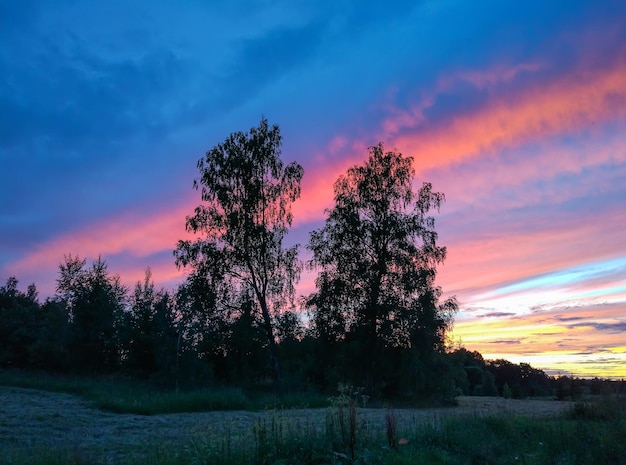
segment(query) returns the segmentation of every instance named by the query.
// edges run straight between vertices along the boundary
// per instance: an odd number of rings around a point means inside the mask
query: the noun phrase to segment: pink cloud
[[[511,208],[541,204],[546,198],[559,203],[574,193],[552,188],[550,192],[514,189],[534,180],[548,180],[561,173],[580,173],[583,169],[612,162],[622,164],[626,161],[622,140],[616,137],[612,143],[599,148],[591,143],[579,152],[567,151],[545,139],[583,131],[592,135],[602,134],[602,124],[626,119],[626,102],[626,63],[619,61],[597,69],[579,69],[572,75],[556,75],[540,83],[535,80],[524,81],[524,76],[545,71],[546,63],[532,63],[513,66],[496,66],[484,72],[460,71],[458,75],[441,79],[434,91],[406,109],[388,107],[389,117],[379,122],[381,138],[389,149],[396,147],[407,155],[415,155],[418,174],[435,174],[440,177],[441,187],[434,186],[446,193],[450,206],[468,216],[475,214],[470,208],[482,208],[481,214],[497,214]],[[477,296],[504,283],[517,281],[564,267],[614,256],[616,250],[626,250],[623,234],[618,228],[606,228],[607,224],[626,224],[626,212],[618,210],[598,211],[582,220],[575,217],[550,218],[549,223],[531,228],[524,224],[496,225],[492,231],[480,231],[472,236],[464,235],[462,224],[446,225],[440,222],[442,244],[448,247],[448,259],[439,272],[439,282],[447,293],[456,293],[463,304],[476,303]],[[124,265],[113,270],[129,284],[142,279],[145,266],[151,265],[156,282],[173,282],[182,278],[185,272],[175,269],[173,258],[146,264],[143,259],[160,252],[172,250],[178,239],[185,238],[184,221],[200,200],[196,197],[170,210],[139,218],[130,212],[49,241],[27,256],[7,267],[17,275],[39,268],[56,269],[64,254],[71,253],[86,257],[125,255],[136,258],[137,265]],[[322,152],[311,149],[315,165],[309,167],[303,180],[302,197],[294,206],[294,227],[322,220],[324,209],[333,206],[333,182],[353,164],[362,162],[367,156],[367,145],[344,134],[329,139]],[[435,125],[429,123],[424,111],[436,102],[437,94],[451,87],[459,79],[477,88],[490,90],[498,87],[482,105],[469,112],[450,116]],[[530,142],[547,150],[532,156],[522,152],[504,165],[498,157],[499,151],[522,147]],[[486,331],[501,331],[495,323],[460,323],[456,326],[478,337]],[[307,275],[303,277],[302,287],[312,291],[314,277]],[[493,194],[507,189],[511,195],[493,202]],[[493,345],[484,345],[484,350],[493,352]],[[582,186],[589,192],[598,186]],[[602,237],[600,241],[589,241],[594,237]]]
[[[476,88],[483,89],[487,89],[499,84],[512,82],[523,73],[535,73],[544,69],[548,66],[544,63],[535,62],[537,63],[523,63],[512,65],[499,64],[486,71],[468,70],[459,72],[456,76],[446,76],[440,79],[438,87],[443,89],[454,87],[455,81],[460,80],[473,84]]]
[[[621,136],[608,135],[602,124],[626,119],[626,105],[616,105],[614,101],[626,101],[626,64],[617,59],[612,65],[596,69],[577,68],[572,74],[549,76],[541,80],[532,74],[544,71],[547,65],[539,62],[509,66],[497,65],[487,71],[460,71],[456,75],[442,78],[433,91],[405,109],[387,105],[385,111],[392,116],[380,121],[381,131],[379,139],[385,141],[387,149],[396,148],[405,154],[414,156],[418,177],[429,175],[437,170],[442,171],[440,187],[459,208],[473,204],[478,196],[485,195],[485,200],[497,187],[509,189],[526,181],[545,180],[564,173],[581,173],[585,168],[611,163],[623,163],[626,159]],[[297,208],[296,221],[308,222],[323,219],[323,209],[332,205],[332,184],[349,166],[363,161],[367,155],[367,145],[357,139],[350,143],[343,134],[329,141],[325,155],[318,154],[325,161],[306,171],[303,188],[303,197]],[[478,89],[497,87],[484,104],[469,113],[453,114],[436,125],[429,124],[424,111],[435,102],[438,94],[460,80],[471,83]],[[529,196],[500,198],[497,205],[499,209],[540,203],[548,197],[553,201],[570,194],[562,191],[546,192],[534,191],[535,200]],[[590,137],[582,142],[587,146],[576,151],[567,150],[551,139],[566,134],[576,134],[583,131]],[[504,150],[518,149],[530,143],[539,146],[534,155],[524,152],[511,156],[505,165],[498,156]],[[456,166],[465,161],[470,175],[449,171],[452,165]],[[614,143],[606,144],[601,141],[613,137]],[[460,174],[463,183],[451,177]]]
[[[165,263],[155,260],[151,263],[146,263],[147,257],[165,250],[173,250],[178,240],[190,236],[185,230],[185,216],[193,212],[193,205],[183,204],[172,210],[144,216],[134,211],[129,211],[115,217],[105,219],[80,230],[71,232],[44,243],[18,261],[9,264],[5,267],[10,273],[18,276],[42,274],[42,270],[47,270],[45,276],[51,276],[67,254],[77,255],[82,258],[91,259],[101,256],[109,263],[117,256],[131,257],[135,264],[112,268],[111,273],[120,274],[124,284],[133,284],[138,280],[142,280],[146,266],[152,267],[155,282],[170,282],[181,277],[183,273],[175,268],[173,256]],[[53,283],[37,283],[45,295],[54,294]]]
[[[440,267],[438,281],[447,292],[458,294],[461,299],[473,300],[473,296],[506,283],[515,282],[560,269],[612,258],[620,251],[626,250],[626,240],[619,228],[607,228],[607,224],[626,224],[626,211],[617,207],[612,210],[599,212],[586,216],[583,222],[576,214],[559,219],[552,218],[548,225],[507,225],[505,230],[501,229],[466,238],[460,233],[448,238],[442,233],[442,243],[448,247],[448,257],[444,266]],[[589,240],[601,236],[602,240]]]
[[[108,218],[97,223],[54,239],[42,244],[23,258],[6,266],[13,273],[20,274],[37,268],[56,268],[66,254],[78,255],[85,258],[106,257],[123,254],[140,259],[165,250],[173,250],[178,240],[189,236],[185,231],[185,216],[194,210],[188,205],[182,205],[171,210],[144,217],[138,216],[136,212],[127,212],[112,218]]]
[[[361,142],[349,142],[343,137],[331,139],[327,147],[327,155],[319,154],[312,157],[318,161],[314,167],[309,167],[305,172],[302,184],[301,198],[293,204],[294,226],[297,226],[321,220],[325,217],[324,210],[333,206],[334,192],[334,182],[352,166],[363,161],[367,156],[367,148]]]
[[[516,147],[550,137],[576,132],[602,123],[626,118],[626,108],[623,104],[626,99],[626,63],[618,59],[611,66],[595,69],[578,69],[569,74],[550,77],[540,81],[530,79],[526,82],[517,82],[508,89],[505,83],[522,70],[529,72],[541,69],[540,65],[522,65],[509,69],[496,68],[485,72],[462,72],[452,77],[443,78],[438,86],[431,94],[421,98],[418,103],[409,105],[410,110],[387,108],[392,116],[381,122],[383,133],[381,138],[404,153],[416,155],[416,168],[420,170],[444,166],[470,158],[494,155],[506,148]],[[455,80],[470,82],[478,88],[488,87],[497,81],[505,84],[490,93],[487,102],[469,113],[452,114],[435,125],[430,124],[425,114],[427,109],[435,104],[438,94],[446,89]]]

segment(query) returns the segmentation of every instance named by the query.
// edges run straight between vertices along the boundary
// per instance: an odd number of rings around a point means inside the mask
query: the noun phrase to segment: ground
[[[78,450],[106,450],[112,453],[141,448],[151,444],[160,445],[180,445],[195,437],[210,437],[223,438],[225,434],[234,437],[251,436],[255,425],[276,418],[281,419],[281,424],[296,428],[323,428],[330,409],[302,409],[256,412],[242,411],[187,413],[147,416],[110,413],[93,408],[88,402],[76,396],[30,389],[0,386],[0,450],[67,447]],[[405,427],[436,422],[453,415],[486,415],[493,414],[543,416],[553,416],[569,407],[569,403],[546,400],[521,400],[481,397],[459,397],[459,406],[450,408],[412,409],[394,409],[399,433]],[[377,428],[384,432],[386,409],[358,409],[358,420],[360,427]]]

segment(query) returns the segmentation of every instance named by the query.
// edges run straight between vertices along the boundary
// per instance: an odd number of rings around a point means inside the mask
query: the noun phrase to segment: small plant
[[[353,388],[352,394],[353,398],[359,402],[362,408],[365,408],[368,401],[370,397],[364,393],[366,392],[365,387],[361,386],[360,386],[358,387]]]
[[[349,406],[349,436],[348,445],[350,452],[351,460],[354,461],[355,454],[356,440],[356,428],[357,422],[356,405],[356,401],[351,400]]]
[[[386,434],[389,447],[395,449],[397,443],[396,439],[397,427],[397,416],[393,410],[389,407],[387,407],[385,414],[386,430]]]
[[[331,407],[346,407],[348,404],[350,399],[350,395],[352,391],[352,386],[348,384],[339,383],[337,388],[338,394],[335,396],[333,396],[328,399]]]
[[[350,460],[354,461],[356,444],[357,442],[356,436],[357,424],[357,409],[356,411],[358,391],[348,384],[340,383],[338,387],[338,395],[330,398],[330,403],[333,408],[337,421],[337,426],[341,439],[341,445],[349,450]],[[332,418],[327,421],[327,429],[331,434],[335,430]]]
[[[506,381],[503,387],[503,396],[505,399],[509,399],[512,398],[512,390],[510,386]]]

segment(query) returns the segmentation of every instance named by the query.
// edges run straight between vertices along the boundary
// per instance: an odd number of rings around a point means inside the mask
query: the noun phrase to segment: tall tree
[[[71,360],[69,347],[71,340],[72,333],[69,318],[68,308],[62,300],[54,299],[48,299],[41,305],[41,309],[38,315],[38,330],[36,343],[32,346],[30,367],[43,370],[56,371],[66,371],[71,368],[70,364]]]
[[[131,372],[145,376],[149,376],[158,381],[165,381],[173,377],[177,354],[177,340],[178,336],[173,300],[167,291],[155,289],[150,268],[146,268],[144,282],[138,281],[130,298],[130,304],[129,311],[124,313],[125,319],[123,343],[125,348],[125,355],[124,366]]]
[[[26,294],[17,289],[18,280],[14,277],[9,277],[5,286],[0,287],[0,368],[28,368],[32,361],[32,349],[37,340],[38,320],[40,312],[40,306],[37,300],[37,291],[34,284],[29,285]]]
[[[426,358],[431,351],[443,348],[444,336],[457,305],[453,298],[439,305],[440,290],[434,283],[437,265],[445,259],[447,249],[438,245],[433,216],[429,216],[430,210],[439,209],[445,195],[433,191],[428,182],[415,192],[413,186],[413,159],[394,151],[385,152],[383,144],[369,148],[369,157],[365,164],[352,167],[334,184],[335,206],[327,212],[325,226],[311,233],[308,247],[313,253],[312,265],[320,270],[316,283],[318,290],[307,299],[318,334],[331,341],[346,338],[358,342],[358,359],[365,360],[368,382],[381,367],[376,365],[384,348],[408,348]]]
[[[59,267],[59,276],[57,280],[57,297],[66,304],[69,311],[73,333],[71,348],[72,354],[76,361],[74,367],[80,370],[96,373],[117,369],[119,362],[119,351],[118,330],[128,291],[120,282],[119,276],[109,274],[106,262],[100,258],[93,262],[91,268],[87,269],[85,260],[69,255]]]
[[[189,266],[201,275],[222,274],[234,299],[240,300],[241,295],[252,294],[258,306],[266,335],[273,366],[273,373],[276,380],[280,379],[280,367],[271,313],[293,301],[295,283],[299,277],[300,267],[297,255],[297,246],[284,248],[283,240],[292,222],[291,204],[300,196],[300,184],[304,169],[295,162],[285,166],[280,158],[282,140],[278,125],[269,126],[266,119],[262,118],[259,126],[247,132],[232,133],[224,142],[217,145],[197,162],[201,179],[194,181],[194,188],[201,189],[202,204],[195,209],[195,214],[186,218],[187,231],[203,234],[203,238],[193,241],[180,241],[174,253],[178,266]]]

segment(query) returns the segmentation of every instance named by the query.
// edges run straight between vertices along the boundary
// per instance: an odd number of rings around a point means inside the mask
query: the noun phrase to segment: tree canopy
[[[435,285],[436,266],[445,260],[446,248],[438,245],[434,219],[428,212],[439,208],[445,195],[433,191],[430,183],[424,183],[418,191],[413,188],[413,159],[394,151],[385,152],[383,144],[370,147],[368,160],[364,164],[351,167],[334,185],[335,206],[328,210],[325,226],[311,233],[308,247],[313,253],[311,265],[320,271],[316,283],[317,291],[308,297],[307,301],[318,336],[330,343],[345,339],[357,347],[353,366],[357,366],[371,378],[381,373],[381,355],[388,349],[408,349],[422,360],[428,358],[432,351],[443,351],[445,335],[457,306],[453,297],[440,304],[441,289]]]
[[[99,257],[92,265],[90,269],[86,269],[86,260],[68,255],[59,266],[59,277],[57,281],[58,298],[66,303],[74,328],[71,351],[77,365],[87,372],[100,373],[114,370],[119,367],[119,357],[118,344],[120,319],[126,302],[127,289],[121,284],[119,276],[109,274],[106,262]]]
[[[295,162],[285,165],[280,158],[282,139],[278,125],[269,126],[267,119],[262,118],[260,124],[249,131],[232,133],[224,142],[217,145],[197,162],[201,177],[194,182],[194,187],[201,190],[201,198],[203,202],[186,221],[187,230],[204,236],[194,241],[179,241],[175,253],[177,266],[190,266],[194,272],[210,281],[231,302],[241,301],[242,296],[249,295],[253,298],[260,312],[272,360],[274,378],[281,377],[272,314],[294,301],[294,284],[299,278],[298,246],[284,247],[283,240],[292,222],[291,204],[300,196],[300,183],[303,176],[303,167]]]

